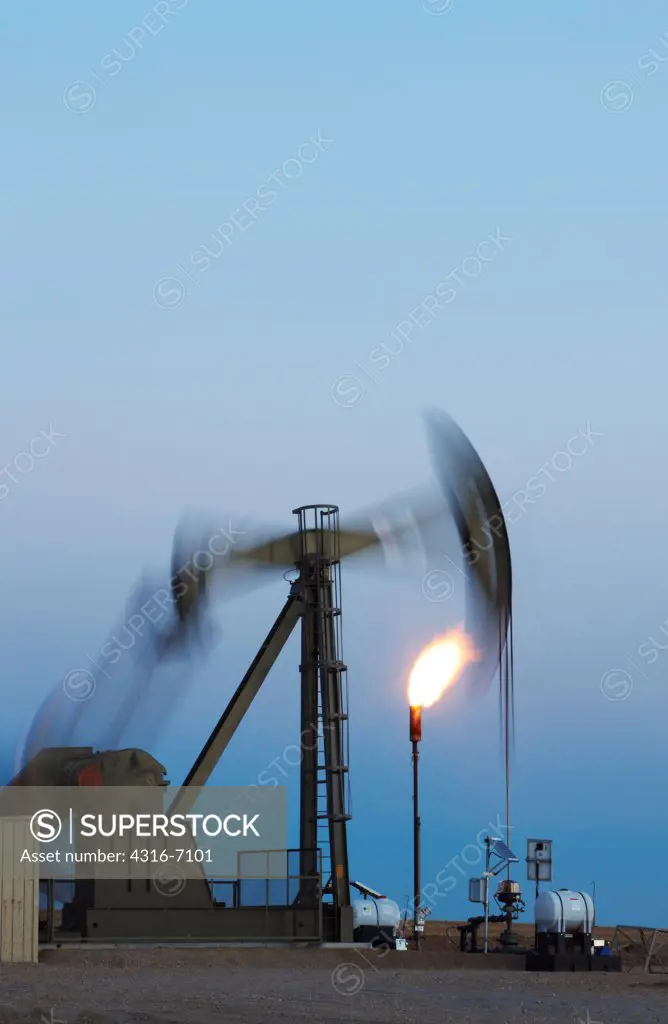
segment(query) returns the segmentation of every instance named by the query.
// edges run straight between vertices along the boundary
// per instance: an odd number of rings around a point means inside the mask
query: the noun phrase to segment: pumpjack
[[[350,820],[348,683],[342,648],[341,563],[344,558],[376,549],[390,562],[418,547],[425,558],[442,557],[448,525],[455,524],[455,554],[468,551],[485,535],[486,524],[501,511],[486,470],[458,427],[444,414],[430,423],[432,451],[441,488],[439,495],[398,498],[340,528],[338,506],[321,504],[296,507],[297,529],[209,556],[203,568],[197,557],[199,543],[178,530],[173,554],[171,585],[173,615],[170,630],[151,637],[149,661],[142,661],[141,685],[117,697],[116,717],[143,712],[155,667],[185,644],[193,625],[203,619],[214,580],[231,578],[235,572],[282,571],[288,584],[288,597],[242,680],[184,780],[169,812],[186,811],[195,789],[205,786],[291,634],[300,625],[300,735],[316,741],[301,744],[299,846],[285,853],[283,894],[270,900],[247,896],[243,880],[187,879],[179,892],[166,894],[148,880],[91,880],[74,882],[75,893],[63,906],[63,926],[87,940],[169,941],[256,940],[352,941],[354,929],[346,827]],[[10,786],[168,785],[166,768],[144,750],[47,745],[50,723],[58,720],[63,706],[71,716],[72,704],[59,688],[39,710],[26,749],[27,759]],[[476,559],[467,558],[467,625],[484,657],[472,667],[472,685],[485,690],[499,662],[494,652],[507,630],[510,616],[510,567],[506,536],[495,533],[490,545],[480,543]],[[100,685],[85,704],[87,713],[105,686]],[[80,736],[82,708],[77,707],[77,727]]]

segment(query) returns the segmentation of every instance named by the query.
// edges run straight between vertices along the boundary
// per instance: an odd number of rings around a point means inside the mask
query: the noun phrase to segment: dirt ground
[[[115,951],[47,951],[41,964],[5,966],[0,973],[0,1024],[206,1024],[220,1020],[230,1024],[275,1024],[373,1022],[385,1024],[563,1024],[639,1024],[668,1023],[668,976],[633,974],[535,974],[518,971],[445,968],[443,953],[389,953],[383,956],[368,950],[314,950],[148,949]]]
[[[643,974],[645,955],[639,931],[628,930],[621,943],[625,973],[540,974],[524,972],[524,957],[492,954],[487,958],[460,953],[457,923],[429,921],[422,951],[377,951],[366,949],[212,947],[152,948],[69,946],[42,949],[38,965],[4,965],[0,970],[0,1024],[213,1024],[296,1024],[300,1022],[404,1024],[602,1024],[668,1024],[668,974]],[[533,927],[519,923],[516,931],[523,946],[532,945]],[[596,929],[597,938],[612,939],[613,929]],[[490,938],[493,946],[501,926],[492,926]]]

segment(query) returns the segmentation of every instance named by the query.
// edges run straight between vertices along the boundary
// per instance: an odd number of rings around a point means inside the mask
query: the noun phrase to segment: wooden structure
[[[30,830],[30,823],[27,817],[15,818],[0,818],[0,963],[38,962],[39,898],[39,865],[25,858],[26,851],[31,854],[37,851],[38,845]]]

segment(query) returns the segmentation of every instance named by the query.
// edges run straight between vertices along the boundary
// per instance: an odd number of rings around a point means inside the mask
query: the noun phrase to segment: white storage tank
[[[535,920],[538,932],[566,935],[571,935],[578,931],[590,935],[594,925],[594,906],[592,898],[588,893],[578,892],[565,889],[540,893],[535,903]]]
[[[374,899],[353,899],[353,927],[356,940],[363,941],[372,940],[382,933],[387,937],[393,936],[400,925],[401,914],[398,904],[390,899],[384,898]]]

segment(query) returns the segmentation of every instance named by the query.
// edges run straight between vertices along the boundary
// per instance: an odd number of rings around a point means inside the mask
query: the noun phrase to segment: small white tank
[[[593,901],[589,894],[565,889],[540,893],[535,903],[535,920],[538,931],[556,934],[573,934],[579,930],[590,935],[593,930],[595,913]]]
[[[374,900],[368,899],[353,899],[353,929],[368,928],[380,929],[392,935],[395,929],[400,925],[401,913],[397,903],[386,898]]]

